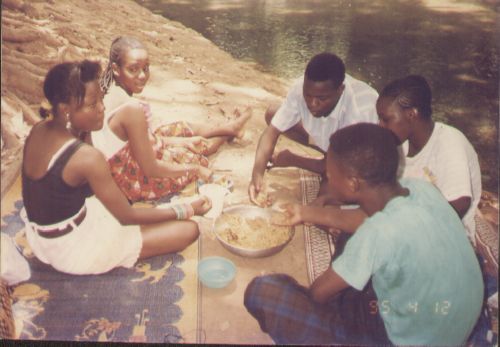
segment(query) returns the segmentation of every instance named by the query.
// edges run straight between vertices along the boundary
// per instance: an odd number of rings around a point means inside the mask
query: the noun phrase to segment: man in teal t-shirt
[[[343,128],[332,136],[327,156],[327,173],[329,188],[335,198],[347,204],[358,204],[368,217],[348,241],[341,255],[307,288],[300,285],[290,276],[279,274],[256,277],[247,287],[244,300],[245,307],[258,321],[262,330],[270,335],[277,344],[291,344],[406,345],[464,345],[479,316],[483,298],[483,284],[479,265],[458,215],[437,189],[427,182],[408,179],[398,182],[397,177],[398,159],[397,142],[390,131],[376,125],[364,123]],[[289,224],[309,223],[330,226],[334,223],[327,207],[293,205],[286,208]]]
[[[401,181],[401,185],[409,190],[409,195],[405,197],[400,196],[390,200],[382,211],[376,213],[365,221],[348,241],[342,255],[333,262],[333,270],[351,286],[361,291],[371,278],[378,300],[371,310],[380,312],[389,338],[394,344],[415,345],[458,345],[464,342],[472,330],[480,312],[483,296],[482,278],[477,260],[463,229],[463,225],[450,205],[446,204],[440,192],[433,186],[423,181],[406,179]]]

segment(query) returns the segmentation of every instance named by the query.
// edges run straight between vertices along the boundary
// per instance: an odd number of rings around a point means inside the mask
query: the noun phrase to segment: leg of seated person
[[[208,126],[206,124],[188,123],[192,130],[194,135],[201,136],[205,138],[222,137],[227,137],[232,138],[236,137],[239,138],[243,137],[244,131],[244,127],[247,121],[251,118],[252,112],[251,108],[247,107],[246,109],[241,112],[237,109],[234,112],[234,116],[235,118],[228,120],[221,124],[216,125]]]
[[[384,323],[380,313],[380,309],[375,291],[370,280],[361,292],[351,287],[344,290],[339,293],[329,301],[329,309],[339,313],[345,323],[346,330],[351,337],[346,340],[347,343],[359,345],[392,345],[387,335]]]
[[[307,294],[307,289],[301,286],[292,278],[286,275],[276,274],[267,276],[258,277],[252,280],[245,291],[244,300],[245,307],[257,320],[263,332],[268,333],[277,344],[325,344],[334,340],[328,325],[329,315],[326,310],[318,310]]]
[[[203,150],[202,155],[209,156],[217,152],[222,145],[227,142],[231,140],[233,136],[226,135],[230,132],[226,129],[217,127],[212,128],[208,128],[203,125],[192,123],[187,123],[193,132],[194,135],[203,137],[207,142],[206,149]]]
[[[370,344],[387,344],[388,340],[382,320],[378,314],[370,314],[370,297],[365,293],[357,291],[351,288],[342,292],[330,301],[328,305],[321,305],[314,302],[310,298],[306,288],[300,285],[288,275],[278,274],[255,278],[248,286],[245,292],[244,303],[247,309],[258,321],[262,330],[270,335],[277,344]]]
[[[208,144],[206,150],[203,151],[203,155],[208,156],[217,152],[220,147],[231,138],[227,136],[219,136],[221,137],[216,137],[208,138],[207,140]]]
[[[227,129],[219,127],[218,125],[210,127],[209,127],[205,124],[192,123],[188,123],[188,125],[191,129],[194,135],[196,136],[200,136],[205,138],[208,139],[216,137],[229,137],[232,133],[233,132],[228,132]]]
[[[158,255],[181,251],[195,241],[199,235],[199,231],[197,223],[193,221],[188,220],[186,221],[173,221],[145,226],[141,226],[142,238],[142,248],[138,259],[142,259]]]

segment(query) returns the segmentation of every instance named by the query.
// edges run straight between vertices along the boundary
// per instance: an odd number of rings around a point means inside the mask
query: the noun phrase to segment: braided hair
[[[137,39],[133,37],[125,36],[121,36],[114,39],[111,45],[110,50],[109,57],[109,61],[103,73],[99,83],[102,91],[106,94],[110,87],[114,79],[112,67],[112,64],[115,63],[119,66],[121,65],[124,52],[125,53],[131,49],[145,49],[144,45]]]
[[[431,119],[432,109],[431,105],[432,99],[432,93],[429,85],[425,78],[419,75],[409,75],[407,76],[393,81],[384,87],[379,97],[379,98],[386,97],[393,98],[401,108],[416,108],[421,116],[427,119]]]

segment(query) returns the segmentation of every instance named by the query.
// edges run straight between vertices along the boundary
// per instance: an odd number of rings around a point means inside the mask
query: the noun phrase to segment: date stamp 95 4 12
[[[441,301],[437,301],[433,303],[426,303],[425,307],[425,311],[429,312],[440,315],[448,315],[451,306],[451,302],[446,300]],[[382,315],[390,314],[392,309],[391,305],[389,300],[384,300],[380,301],[374,300],[369,301],[370,310],[370,314],[376,314],[380,313]],[[408,313],[412,313],[416,314],[420,312],[423,308],[418,301],[409,301],[406,307]]]

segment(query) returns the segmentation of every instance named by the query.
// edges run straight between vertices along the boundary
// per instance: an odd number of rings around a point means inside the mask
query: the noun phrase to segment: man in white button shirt
[[[330,136],[337,130],[352,124],[363,122],[378,123],[378,118],[375,106],[378,95],[374,89],[365,83],[346,74],[342,60],[332,53],[322,53],[313,57],[307,65],[304,76],[296,80],[289,91],[285,100],[280,107],[271,106],[267,109],[265,117],[268,125],[261,136],[258,145],[250,184],[248,190],[250,200],[258,205],[257,197],[263,186],[263,176],[269,161],[276,167],[297,166],[321,174],[325,172],[325,154],[328,148]],[[323,154],[323,158],[319,159],[303,157],[286,150],[273,155],[276,143],[281,133],[295,141],[318,150]],[[325,182],[321,183],[320,195],[326,187]]]

